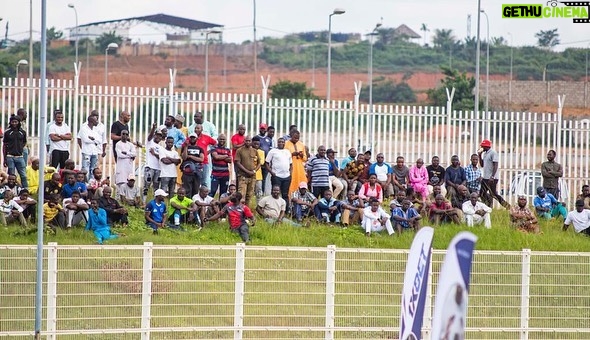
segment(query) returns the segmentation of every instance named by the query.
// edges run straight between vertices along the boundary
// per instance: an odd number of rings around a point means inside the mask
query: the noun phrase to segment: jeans
[[[212,179],[211,180],[212,167],[210,163],[206,163],[208,164],[203,164],[202,181],[201,180],[202,185],[206,186],[207,188],[211,189],[211,185]]]
[[[93,168],[94,170],[97,166],[98,162],[98,155],[96,155],[86,154],[82,153],[82,160],[81,169],[87,171],[87,178],[88,182],[93,176],[92,175]]]
[[[202,183],[201,178],[198,174],[194,173],[196,174],[182,174],[181,180],[182,182],[182,187],[184,188],[186,192],[186,196],[191,198],[198,193],[200,187]]]
[[[15,167],[19,175],[21,182],[22,188],[28,188],[28,184],[26,176],[26,164],[24,160],[23,156],[7,156],[5,159],[8,169],[8,174],[15,175]]]
[[[144,178],[143,193],[143,201],[146,202],[148,192],[150,185],[152,186],[154,191],[160,188],[160,170],[158,169],[153,169],[146,166],[144,169],[144,175],[143,180]]]
[[[311,207],[300,205],[302,204],[293,203],[293,216],[297,219],[295,220],[300,221],[305,217],[311,215],[312,211]]]
[[[23,156],[25,164],[26,166],[28,163],[28,161],[30,150],[28,146],[25,146],[23,149]],[[555,197],[557,197],[556,195]]]
[[[176,184],[176,177],[160,177],[160,188],[164,190],[170,197],[174,196],[175,192]]]
[[[214,198],[219,188],[219,196],[221,196],[221,194],[226,193],[228,189],[230,178],[229,176],[225,177],[220,177],[212,176],[211,179],[211,186],[209,194],[212,198],[213,196]]]

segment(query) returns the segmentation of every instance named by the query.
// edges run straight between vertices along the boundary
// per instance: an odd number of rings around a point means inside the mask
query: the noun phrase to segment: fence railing
[[[563,120],[559,108],[557,113],[504,112],[469,112],[453,111],[450,102],[446,108],[390,105],[375,105],[371,107],[359,102],[359,93],[350,101],[294,100],[269,98],[267,83],[260,94],[240,94],[180,92],[175,88],[173,78],[166,88],[125,87],[80,86],[77,77],[70,81],[48,80],[48,111],[60,106],[65,113],[65,121],[71,128],[75,138],[80,127],[86,120],[87,115],[93,108],[100,112],[102,122],[108,130],[123,109],[132,112],[131,139],[145,142],[151,123],[163,124],[166,114],[183,114],[187,126],[193,122],[193,114],[198,111],[203,112],[206,119],[215,124],[219,132],[231,136],[236,130],[238,124],[245,123],[249,134],[256,134],[260,121],[276,127],[276,136],[286,135],[290,125],[295,123],[302,132],[302,140],[313,153],[320,144],[339,151],[338,157],[345,157],[348,148],[357,147],[362,151],[366,149],[384,153],[386,161],[394,163],[397,156],[405,156],[407,166],[422,158],[428,164],[433,155],[439,156],[443,165],[449,165],[451,156],[456,154],[465,165],[471,154],[477,150],[482,139],[490,139],[500,155],[500,186],[512,201],[511,183],[518,174],[527,171],[539,170],[548,150],[557,149],[557,161],[564,165],[564,179],[570,194],[565,200],[572,201],[590,174],[590,121]],[[35,137],[39,135],[38,125],[39,89],[37,79],[28,85],[27,79],[3,79],[1,84],[0,123],[5,128],[8,123],[8,115],[23,107],[31,112],[26,128],[33,142],[32,155],[38,154],[39,141]],[[103,174],[112,176],[115,170],[110,146],[108,156],[102,160]],[[79,165],[81,155],[76,143],[72,141],[71,156]],[[137,157],[136,166],[141,166],[142,157]]]
[[[172,338],[179,339],[219,338],[232,339],[292,338],[321,339],[397,339],[401,294],[408,251],[393,249],[342,249],[331,246],[323,248],[258,247],[239,244],[232,246],[157,246],[147,242],[141,246],[70,246],[51,243],[45,249],[43,292],[43,336],[49,339],[70,339],[99,335],[106,339]],[[466,339],[590,339],[590,294],[587,289],[590,272],[590,253],[563,253],[523,251],[475,251],[469,299]],[[34,324],[35,246],[5,246],[0,246],[0,337],[31,337]],[[434,298],[444,251],[434,251],[428,291],[423,338],[429,339]]]

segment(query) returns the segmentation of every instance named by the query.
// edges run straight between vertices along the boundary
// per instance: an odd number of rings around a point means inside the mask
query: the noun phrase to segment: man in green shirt
[[[552,194],[559,201],[559,178],[563,176],[563,170],[562,165],[554,161],[556,154],[555,150],[549,150],[547,154],[547,161],[542,163],[541,168],[541,172],[543,180],[542,185],[548,193]]]
[[[177,194],[170,199],[170,206],[168,219],[170,222],[170,227],[172,228],[179,229],[182,222],[183,223],[188,223],[194,220],[194,214],[197,210],[197,206],[190,198],[186,197],[186,191],[184,187],[180,187],[177,192]]]

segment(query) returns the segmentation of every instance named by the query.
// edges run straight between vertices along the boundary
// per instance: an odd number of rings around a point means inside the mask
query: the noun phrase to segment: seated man
[[[404,230],[412,229],[417,232],[420,228],[420,224],[421,216],[416,209],[412,207],[411,201],[404,199],[401,207],[397,207],[392,211],[391,218],[393,225],[401,235],[403,229]]]
[[[451,156],[451,165],[446,168],[444,181],[447,192],[447,197],[450,201],[451,198],[457,194],[459,185],[466,185],[467,181],[465,171],[460,165],[459,157],[456,155]]]
[[[170,209],[168,215],[169,224],[178,230],[181,226],[181,224],[188,223],[194,221],[194,215],[197,211],[197,205],[190,198],[186,197],[186,190],[184,187],[180,187],[177,191],[176,195],[170,199]]]
[[[467,187],[463,185],[459,185],[455,195],[451,197],[451,203],[452,207],[456,210],[458,217],[460,221],[464,221],[465,219],[464,213],[463,206],[465,202],[470,202],[471,198],[469,191]]]
[[[13,174],[9,174],[7,178],[7,182],[0,184],[0,198],[3,198],[5,192],[10,191],[13,193],[13,197],[15,197],[19,195],[21,190],[23,190],[23,189],[18,183],[17,185],[16,175]]]
[[[221,194],[219,198],[219,203],[220,209],[223,209],[230,201],[233,196],[235,196],[236,192],[237,192],[237,188],[235,184],[229,184],[227,192]]]
[[[168,194],[162,189],[157,189],[154,193],[154,199],[148,203],[146,205],[144,212],[145,219],[148,226],[152,228],[154,236],[158,234],[158,230],[165,227],[167,218],[167,209],[164,200]]]
[[[86,225],[85,230],[91,230],[94,234],[97,239],[98,244],[102,244],[106,240],[114,239],[118,238],[118,234],[111,233],[110,226],[108,223],[106,211],[99,207],[97,198],[91,198],[91,208],[88,213],[88,220]]]
[[[390,218],[392,217],[386,213],[380,205],[379,201],[371,197],[369,204],[371,204],[363,210],[362,227],[364,229],[366,237],[370,237],[372,232],[379,232],[385,229],[388,233],[390,235],[394,234],[394,230]]]
[[[105,187],[103,190],[103,196],[97,200],[100,207],[106,211],[109,224],[120,222],[124,228],[128,223],[128,214],[127,210],[120,205],[120,203],[111,197],[112,193],[112,189],[109,187]]]
[[[107,179],[102,179],[102,170],[99,168],[94,168],[92,172],[92,178],[88,182],[87,189],[89,193],[89,197],[94,197],[98,198],[102,197],[102,191],[104,187],[110,186],[110,177],[105,178]]]
[[[62,198],[71,198],[71,196],[74,191],[78,191],[79,192],[81,197],[83,197],[84,192],[87,196],[87,192],[86,185],[83,183],[77,182],[74,174],[68,174],[66,177],[66,182],[67,183],[63,184],[61,192]]]
[[[458,216],[457,211],[453,208],[449,202],[447,202],[442,194],[438,194],[435,199],[435,202],[431,204],[429,208],[430,222],[436,225],[440,225],[442,223],[453,223],[460,224],[461,222]]]
[[[14,194],[10,190],[5,192],[2,200],[0,200],[0,222],[3,226],[7,226],[7,224],[15,221],[19,221],[22,226],[26,226],[27,224],[25,219],[22,213],[24,210],[20,205],[13,200]]]
[[[48,201],[43,206],[43,218],[47,228],[48,228],[55,233],[58,227],[62,229],[66,227],[66,217],[62,207],[59,203],[60,196],[56,194],[49,196]]]
[[[318,201],[316,197],[312,193],[308,191],[306,182],[301,182],[299,185],[299,189],[293,193],[291,198],[291,202],[293,206],[293,215],[299,224],[305,217],[309,216],[314,212],[314,208]]]
[[[30,197],[29,191],[27,189],[23,189],[17,197],[13,198],[14,201],[24,209],[22,213],[25,219],[35,223],[36,220],[36,207],[37,201]]]
[[[396,195],[395,197],[396,198],[392,200],[390,204],[390,209],[392,212],[395,208],[400,207],[401,207],[403,202],[406,198],[406,192],[403,190],[399,190]]]
[[[204,221],[205,217],[209,217],[215,215],[219,210],[219,206],[217,201],[213,197],[209,196],[209,189],[205,186],[200,186],[197,193],[191,198],[196,205],[197,209],[195,215],[195,220],[202,225],[203,225],[202,221]]]
[[[280,187],[278,186],[273,186],[271,191],[271,195],[263,197],[258,203],[256,209],[257,213],[261,215],[267,223],[281,223],[284,221],[292,225],[299,226],[301,225],[294,222],[284,217],[286,208],[286,203],[281,196]]]
[[[492,209],[483,203],[479,201],[479,195],[476,191],[470,194],[470,200],[463,203],[462,208],[463,213],[468,226],[471,227],[476,224],[481,224],[483,223],[486,228],[491,229],[491,215]]]
[[[39,159],[35,157],[31,157],[31,165],[27,166],[25,171],[26,173],[29,195],[32,196],[37,197],[38,193],[39,183]],[[54,168],[49,166],[45,166],[45,170],[44,171],[46,175],[54,173],[57,170]]]
[[[332,190],[325,190],[323,196],[314,207],[314,213],[318,221],[327,223],[334,222],[339,224],[341,219],[341,213],[340,208],[341,202],[332,197]]]
[[[77,191],[73,191],[71,198],[67,198],[63,200],[63,207],[66,214],[66,228],[71,228],[72,226],[76,226],[83,223],[85,224],[88,220],[87,212],[90,206],[82,199],[80,193]]]
[[[550,219],[556,216],[561,215],[565,220],[567,216],[567,211],[563,204],[556,199],[552,194],[545,192],[547,191],[541,186],[536,189],[538,195],[534,198],[533,203],[538,216],[546,219]]]
[[[117,192],[118,200],[122,202],[124,205],[128,205],[137,208],[142,208],[143,205],[141,201],[140,194],[140,189],[135,184],[135,177],[133,174],[129,174],[126,185],[121,185]]]
[[[76,179],[76,181],[79,185],[80,188],[84,188],[85,189],[84,191],[80,191],[80,197],[84,199],[87,199],[88,197],[88,193],[87,188],[88,184],[86,180],[86,174],[80,172],[75,175]]]
[[[590,236],[590,210],[584,208],[584,200],[576,200],[575,205],[576,209],[568,213],[563,226],[563,231],[567,230],[570,224],[573,224],[574,230],[577,233],[585,234],[586,236]]]
[[[523,195],[519,195],[518,198],[517,205],[511,207],[510,212],[510,217],[513,228],[514,227],[518,230],[524,232],[528,232],[537,234],[541,232],[540,231],[538,221],[534,214],[527,205],[527,198]]]
[[[61,181],[60,183],[61,176],[57,173],[53,173],[50,180],[44,182],[44,202],[48,202],[53,195],[57,195],[61,196],[62,186]]]
[[[342,213],[341,219],[342,225],[346,227],[350,224],[358,224],[361,219],[364,206],[362,206],[358,198],[353,190],[349,190],[347,194],[346,200],[342,201],[341,205],[341,209]]]

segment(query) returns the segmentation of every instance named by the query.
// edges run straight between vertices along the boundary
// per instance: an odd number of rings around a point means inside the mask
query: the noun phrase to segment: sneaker
[[[157,230],[153,230],[153,235],[158,235],[158,230],[156,229]]]

